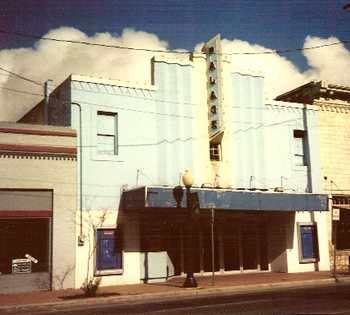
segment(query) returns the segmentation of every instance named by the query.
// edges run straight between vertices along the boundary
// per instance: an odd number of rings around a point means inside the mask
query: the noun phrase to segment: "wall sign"
[[[333,221],[339,221],[340,219],[340,209],[338,208],[333,208]]]
[[[204,46],[202,50],[206,55],[207,63],[207,82],[208,104],[208,113],[209,127],[208,125],[209,135],[210,139],[211,139],[224,131],[223,117],[222,98],[222,81],[221,58],[221,42],[220,33],[213,38],[207,42]]]
[[[32,271],[32,263],[30,259],[12,259],[12,273],[17,274],[24,274],[31,273]]]

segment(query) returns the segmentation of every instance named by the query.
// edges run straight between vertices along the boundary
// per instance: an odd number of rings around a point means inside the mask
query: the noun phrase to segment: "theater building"
[[[78,288],[87,278],[100,276],[104,285],[134,283],[142,281],[163,281],[172,276],[185,274],[190,261],[196,273],[201,274],[212,271],[213,251],[215,271],[219,273],[262,272],[299,272],[329,269],[327,226],[328,198],[323,192],[320,167],[318,119],[319,111],[316,106],[288,102],[266,101],[264,97],[264,79],[262,74],[236,71],[220,52],[220,37],[216,36],[203,47],[203,52],[184,56],[156,56],[152,60],[150,85],[72,75],[52,91],[50,81],[47,85],[48,100],[39,104],[20,121],[31,122],[76,128],[78,135],[77,193],[82,202],[82,231],[77,231],[75,284]],[[180,178],[186,170],[191,170],[194,181],[190,191],[185,191]],[[192,209],[190,216],[188,206]]]
[[[49,289],[70,288],[75,286],[75,253],[76,235],[75,231],[76,193],[76,134],[74,130],[62,127],[44,126],[0,122],[0,293],[21,292],[42,289]]]

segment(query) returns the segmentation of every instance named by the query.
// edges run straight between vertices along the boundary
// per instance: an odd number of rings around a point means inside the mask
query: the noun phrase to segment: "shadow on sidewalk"
[[[95,298],[99,298],[99,297],[103,298],[107,297],[118,296],[122,295],[122,294],[114,292],[112,293],[111,291],[110,293],[106,292],[99,292],[94,296],[87,296],[82,293],[80,294],[66,296],[59,296],[58,298],[62,300],[71,300],[80,299]]]

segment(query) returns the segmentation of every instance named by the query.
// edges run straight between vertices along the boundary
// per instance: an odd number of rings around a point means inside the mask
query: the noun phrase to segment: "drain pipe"
[[[308,108],[307,109],[307,104],[303,104],[303,118],[304,130],[306,130],[306,137],[307,145],[307,150],[306,155],[307,153],[307,173],[308,187],[309,193],[313,193],[315,188],[314,185],[312,175],[312,169],[311,171],[313,160],[311,160],[311,155],[310,138],[310,131],[307,112]],[[315,217],[314,211],[310,211],[310,220],[313,225],[317,224]],[[320,257],[318,257],[318,258],[314,263],[314,267],[315,271],[319,271],[319,261]],[[319,247],[318,250],[319,252]]]
[[[81,106],[79,103],[75,102],[70,102],[71,105],[74,105],[78,107],[79,111],[79,153],[80,157],[79,170],[79,192],[80,198],[79,202],[80,220],[79,227],[80,225],[80,230],[78,238],[78,246],[84,246],[83,224],[83,194],[82,183],[83,175],[82,177],[83,167],[83,158],[82,151],[83,153],[82,138],[82,111]]]

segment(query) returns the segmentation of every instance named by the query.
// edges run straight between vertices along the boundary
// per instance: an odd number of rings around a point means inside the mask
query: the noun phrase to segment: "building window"
[[[340,209],[340,220],[337,222],[333,222],[333,224],[337,224],[337,230],[336,228],[337,233],[336,240],[336,248],[339,250],[346,250],[350,249],[350,217],[349,210]]]
[[[294,144],[293,142],[294,150],[294,165],[299,166],[303,166],[307,165],[306,160],[305,152],[306,140],[306,132],[303,130],[295,130],[293,131],[294,137]]]
[[[118,274],[122,273],[123,266],[122,257],[122,232],[120,228],[118,229],[97,229],[96,234],[96,275]]]
[[[340,221],[333,221],[333,234],[336,229],[336,248],[340,250],[346,250],[350,249],[350,195],[333,195],[333,207],[340,209]],[[333,242],[335,241],[334,234],[333,236]],[[335,229],[335,225],[337,225],[336,227]]]
[[[221,161],[221,145],[218,143],[210,143],[210,160],[213,161]]]
[[[319,260],[318,242],[317,231],[317,225],[313,223],[298,223],[299,250],[299,259],[300,263],[304,263],[315,262]]]
[[[99,154],[108,155],[118,155],[117,130],[117,114],[109,112],[97,111],[97,150]]]

